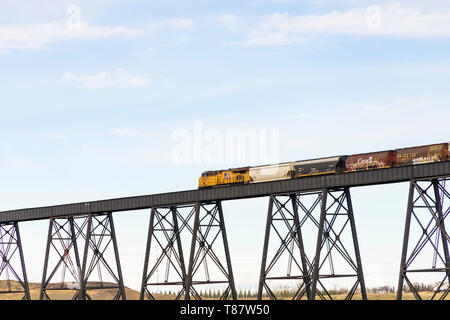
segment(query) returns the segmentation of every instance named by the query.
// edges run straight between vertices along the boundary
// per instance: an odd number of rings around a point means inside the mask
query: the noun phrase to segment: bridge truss
[[[167,194],[107,200],[89,203],[16,210],[0,213],[0,279],[6,279],[6,287],[0,288],[0,295],[13,295],[25,299],[31,299],[18,222],[48,218],[49,224],[40,295],[40,299],[58,299],[58,291],[71,291],[74,299],[95,299],[101,291],[110,294],[112,299],[127,299],[125,290],[113,217],[113,212],[131,210],[150,209],[148,232],[140,294],[140,299],[154,299],[168,290],[173,299],[201,299],[207,297],[212,288],[221,287],[221,299],[237,299],[236,289],[222,204],[225,200],[268,196],[269,200],[257,295],[259,299],[265,298],[278,299],[283,287],[290,283],[290,298],[298,300],[331,299],[336,290],[329,285],[333,280],[348,284],[344,297],[367,299],[367,295],[355,220],[355,215],[350,193],[351,188],[357,186],[409,181],[409,191],[396,299],[403,299],[405,292],[411,292],[416,299],[447,299],[450,291],[450,275],[449,236],[445,223],[450,213],[450,162],[308,178]],[[425,297],[414,278],[419,274],[439,279],[431,297]],[[421,266],[424,261],[432,265]]]

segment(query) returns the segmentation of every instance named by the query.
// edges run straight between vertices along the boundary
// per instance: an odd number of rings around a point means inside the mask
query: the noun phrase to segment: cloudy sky
[[[380,150],[448,141],[450,58],[450,4],[446,1],[367,1],[345,0],[338,3],[326,0],[173,1],[127,1],[109,0],[87,1],[40,1],[0,0],[0,182],[0,210],[190,189],[196,188],[201,171],[237,165],[232,158],[223,160],[201,156],[195,161],[195,141],[187,147],[193,154],[179,164],[174,154],[180,132],[194,139],[199,123],[202,130],[201,138],[209,141],[207,131],[214,137],[225,137],[230,130],[276,133],[277,141],[272,147],[279,161],[285,161]],[[408,184],[352,190],[367,286],[396,285],[397,281]],[[256,288],[262,246],[267,199],[224,203],[237,287]],[[149,212],[115,214],[126,285],[139,288]],[[22,223],[24,247],[30,281],[41,281],[47,222]],[[247,161],[262,164],[259,158]]]

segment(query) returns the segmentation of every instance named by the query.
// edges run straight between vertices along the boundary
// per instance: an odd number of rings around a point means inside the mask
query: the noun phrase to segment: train
[[[295,179],[310,176],[346,173],[412,165],[450,160],[450,152],[449,147],[450,143],[443,143],[413,147],[367,153],[351,155],[346,155],[314,159],[280,163],[267,165],[233,168],[222,170],[206,171],[202,173],[199,179],[199,189],[230,185],[255,183],[291,179]]]

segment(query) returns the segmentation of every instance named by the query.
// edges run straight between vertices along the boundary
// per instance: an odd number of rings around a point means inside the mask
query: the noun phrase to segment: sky
[[[450,4],[446,1],[365,1],[347,0],[336,2],[327,0],[167,1],[44,1],[0,0],[0,210],[5,210],[191,189],[197,188],[198,176],[206,170],[267,163],[352,154],[448,141],[450,58]],[[351,189],[367,286],[397,285],[408,184],[400,184]],[[223,203],[232,259],[238,288],[256,289],[262,250],[267,204],[266,198]],[[138,290],[141,278],[149,211],[114,213],[125,284]],[[20,223],[30,282],[41,281],[48,221]],[[255,135],[259,147],[226,145],[227,137],[243,130]]]

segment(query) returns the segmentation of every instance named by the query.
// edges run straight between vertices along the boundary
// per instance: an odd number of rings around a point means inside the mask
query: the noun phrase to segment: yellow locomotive
[[[211,187],[218,185],[224,185],[242,183],[249,183],[250,181],[249,171],[249,167],[244,168],[240,168],[224,170],[210,171],[203,172],[199,180],[199,188]]]

